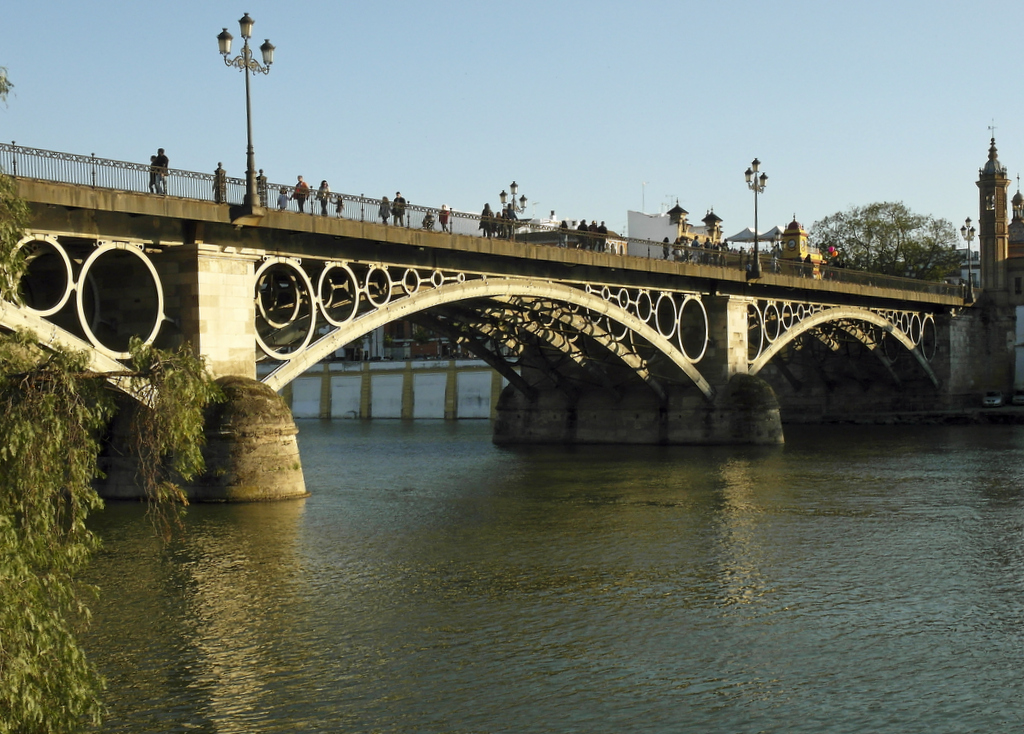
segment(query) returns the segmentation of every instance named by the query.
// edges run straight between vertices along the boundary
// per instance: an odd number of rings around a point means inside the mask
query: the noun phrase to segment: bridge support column
[[[228,377],[217,380],[228,400],[207,409],[204,454],[207,472],[190,483],[180,482],[189,502],[249,502],[301,498],[307,496],[296,438],[297,430],[290,411],[281,397],[267,386],[249,378]],[[123,450],[132,412],[147,409],[125,397],[100,466],[107,476],[96,489],[104,499],[147,499],[137,480],[137,463]]]
[[[708,315],[708,350],[699,365],[701,373],[713,385],[726,385],[734,375],[747,373],[748,357],[748,313],[749,299],[731,296],[710,296],[702,299]]]
[[[212,406],[207,415],[205,459],[207,465],[206,472],[187,488],[190,498],[199,501],[249,502],[298,498],[307,496],[296,437],[298,432],[290,411],[283,399],[267,386],[257,381],[240,377],[226,377],[218,380],[227,397],[226,402]]]
[[[215,377],[234,375],[255,378],[254,344],[255,340],[255,303],[254,298],[255,256],[238,252],[238,248],[225,248],[202,243],[183,247],[168,254],[176,260],[176,274],[166,287],[179,306],[180,321],[179,326],[184,340],[192,345],[196,352],[203,355],[209,368]]]

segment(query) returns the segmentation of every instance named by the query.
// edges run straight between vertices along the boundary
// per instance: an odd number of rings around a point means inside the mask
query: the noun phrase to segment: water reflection
[[[166,545],[159,540],[140,505],[114,503],[98,519],[98,529],[107,539],[101,561],[108,578],[119,578],[114,598],[108,581],[98,612],[105,616],[98,645],[116,645],[119,665],[108,673],[110,689],[118,694],[131,689],[151,706],[147,716],[155,723],[174,718],[176,706],[167,707],[169,691],[199,722],[238,721],[238,728],[222,730],[252,731],[244,725],[265,715],[260,700],[281,664],[273,651],[300,626],[305,615],[296,582],[302,566],[298,546],[305,509],[303,500],[285,503],[226,506],[196,506],[189,509],[184,531]]]

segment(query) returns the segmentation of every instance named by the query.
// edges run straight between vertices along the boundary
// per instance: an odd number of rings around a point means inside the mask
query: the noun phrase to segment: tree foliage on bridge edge
[[[888,275],[938,281],[950,275],[959,273],[961,257],[957,250],[960,240],[950,221],[913,213],[903,202],[878,202],[835,213],[814,223],[809,232],[811,239],[821,251],[828,251],[829,247],[835,247],[842,262],[848,267]]]
[[[31,333],[0,334],[0,409],[6,434],[0,456],[0,734],[67,732],[100,720],[103,681],[78,642],[90,616],[87,601],[98,592],[78,579],[99,541],[84,524],[89,513],[103,505],[92,483],[100,476],[98,464],[102,436],[117,408],[107,376],[88,372],[86,355],[40,347]],[[185,499],[172,477],[190,478],[202,470],[203,408],[221,395],[199,359],[184,348],[174,353],[153,349],[133,339],[131,365],[119,378],[151,404],[133,414],[131,449],[139,459],[140,480],[150,498],[159,503]],[[13,181],[0,174],[0,297],[15,302],[23,264],[17,246],[28,220],[28,207],[17,197]]]

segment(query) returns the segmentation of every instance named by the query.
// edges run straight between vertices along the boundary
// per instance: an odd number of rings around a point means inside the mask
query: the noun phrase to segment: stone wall
[[[480,360],[408,360],[369,362],[330,362],[319,364],[285,387],[281,394],[296,418],[347,419],[489,419],[493,417],[498,396],[505,383],[501,376]]]

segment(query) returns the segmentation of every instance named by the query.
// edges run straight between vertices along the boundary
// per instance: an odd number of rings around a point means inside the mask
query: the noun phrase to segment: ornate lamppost
[[[509,187],[511,194],[511,201],[509,201],[509,195],[503,189],[499,196],[503,209],[507,209],[509,204],[513,213],[520,213],[525,212],[526,208],[527,198],[525,195],[521,196],[517,202],[515,197],[518,192],[518,185],[514,180]]]
[[[757,279],[761,277],[761,267],[759,255],[758,228],[758,195],[764,191],[768,177],[764,172],[758,177],[760,162],[756,157],[745,172],[745,178],[748,186],[754,193],[754,260],[748,276],[749,279]]]
[[[267,38],[260,48],[263,61],[263,65],[253,58],[249,43],[254,22],[247,12],[239,21],[240,32],[244,42],[241,54],[233,59],[229,58],[233,38],[225,27],[217,37],[219,50],[223,56],[225,65],[237,68],[244,73],[245,81],[247,129],[247,156],[246,189],[242,216],[250,216],[264,205],[259,196],[252,138],[252,125],[250,83],[249,76],[257,73],[268,74],[272,63],[275,48]]]
[[[975,238],[976,231],[972,224],[972,220],[968,217],[963,225],[960,229],[961,236],[965,240],[967,248],[967,255],[968,273],[965,300],[973,302],[973,284],[972,255],[971,244]]]

